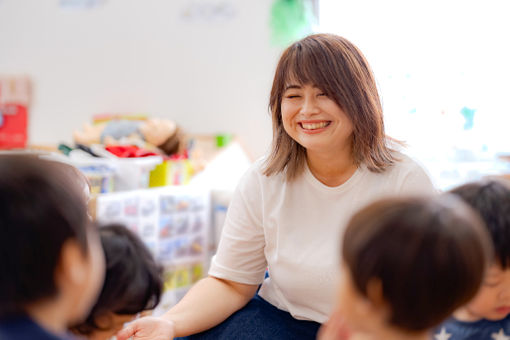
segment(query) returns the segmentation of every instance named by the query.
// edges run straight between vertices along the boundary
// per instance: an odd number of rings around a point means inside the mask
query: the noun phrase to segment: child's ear
[[[112,327],[112,314],[108,313],[103,314],[99,315],[94,319],[94,320],[97,326],[98,324],[99,328],[106,329],[108,329]]]
[[[366,287],[367,297],[370,302],[375,310],[383,316],[383,320],[388,318],[390,312],[389,307],[384,297],[383,286],[382,281],[378,278],[371,278],[368,282]]]
[[[86,259],[82,249],[75,240],[70,239],[65,241],[62,247],[59,262],[56,272],[56,281],[60,289],[70,286],[80,285],[82,283],[86,280],[87,272]]]

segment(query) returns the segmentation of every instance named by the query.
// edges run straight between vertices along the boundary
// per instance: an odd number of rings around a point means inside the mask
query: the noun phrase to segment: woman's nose
[[[300,113],[304,115],[310,115],[317,114],[319,111],[316,98],[313,96],[305,96],[301,107]]]

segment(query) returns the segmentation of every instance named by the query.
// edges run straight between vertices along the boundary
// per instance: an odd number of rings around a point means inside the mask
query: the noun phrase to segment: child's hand
[[[131,337],[134,340],[166,340],[173,339],[174,335],[174,322],[158,317],[147,316],[149,317],[143,317],[130,323],[116,334],[117,340],[126,340]]]
[[[321,326],[318,333],[317,340],[346,340],[351,339],[351,334],[349,330],[346,325],[341,318],[333,317]]]

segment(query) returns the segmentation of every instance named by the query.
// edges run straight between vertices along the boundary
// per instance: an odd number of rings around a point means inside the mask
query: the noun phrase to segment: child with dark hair
[[[495,257],[486,274],[481,287],[475,298],[455,312],[451,318],[438,328],[435,339],[440,340],[482,340],[486,339],[493,340],[510,340],[510,188],[509,183],[498,180],[485,180],[466,184],[452,190],[451,193],[459,197],[466,202],[480,214],[490,235],[495,251]]]
[[[141,240],[133,232],[121,225],[112,224],[100,228],[99,232],[106,260],[106,274],[104,284],[98,300],[86,320],[86,321],[72,328],[73,333],[84,335],[89,339],[98,340],[108,339],[115,335],[122,327],[126,323],[133,320],[138,313],[155,308],[159,301],[162,290],[161,268],[154,260],[150,252]]]
[[[346,230],[342,247],[343,264],[337,311],[321,331],[321,339],[375,339],[380,340],[429,339],[432,329],[449,316],[454,310],[467,302],[476,294],[491,256],[491,245],[481,219],[464,203],[455,197],[446,195],[439,198],[398,198],[379,201],[363,209],[352,218]],[[354,336],[350,336],[339,326],[341,317]]]
[[[0,262],[2,267],[0,277],[0,339],[64,339],[69,325],[83,320],[95,301],[103,281],[104,273],[104,258],[96,229],[88,217],[83,189],[75,177],[73,168],[68,165],[27,155],[0,155]]]

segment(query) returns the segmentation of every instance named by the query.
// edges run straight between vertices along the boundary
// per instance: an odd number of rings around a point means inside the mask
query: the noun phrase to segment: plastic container
[[[115,170],[111,167],[107,165],[83,165],[76,167],[86,176],[89,181],[90,185],[90,190],[92,194],[109,193],[114,191],[115,183],[114,178]]]
[[[93,157],[81,150],[72,150],[67,157],[61,154],[53,153],[39,154],[39,158],[65,163],[75,167],[83,173],[88,179],[90,186],[90,192],[94,194],[114,192],[115,182],[115,164],[105,159]]]
[[[171,185],[183,185],[189,183],[193,174],[193,168],[190,160],[186,159],[177,159],[175,160],[167,160],[160,164],[155,167],[150,173],[149,187],[157,187]]]
[[[62,157],[61,159],[77,168],[88,178],[90,185],[91,194],[108,193],[115,191],[115,179],[116,165],[107,159],[93,157],[81,150],[74,150],[69,153],[68,157]]]
[[[149,157],[131,158],[120,158],[113,160],[116,164],[115,183],[115,191],[123,191],[140,189],[149,187],[149,180],[151,171],[157,166],[163,162],[162,156],[150,156]]]
[[[104,193],[116,191],[124,191],[142,189],[149,187],[149,175],[151,170],[163,161],[162,157],[158,156],[154,156],[135,158],[103,158],[93,157],[86,153],[80,151],[82,150],[73,150],[69,155],[69,163],[75,166],[83,172],[91,182],[91,191],[94,193]]]

